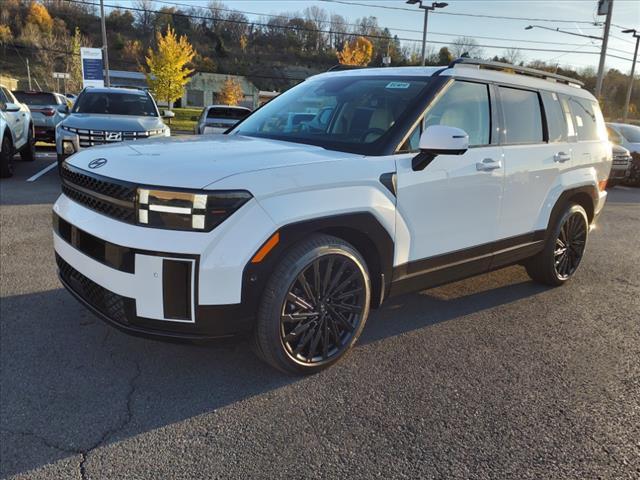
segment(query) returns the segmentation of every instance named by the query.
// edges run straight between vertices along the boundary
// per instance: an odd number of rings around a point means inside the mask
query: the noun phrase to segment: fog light
[[[66,154],[70,155],[76,152],[72,141],[63,141],[63,150],[64,154]]]

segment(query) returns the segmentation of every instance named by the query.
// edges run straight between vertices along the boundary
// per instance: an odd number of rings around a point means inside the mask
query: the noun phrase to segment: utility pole
[[[630,76],[629,84],[627,89],[627,93],[625,102],[623,118],[623,123],[627,122],[629,106],[634,82],[635,67],[637,60],[638,50],[640,42],[640,34],[634,29],[629,29],[627,30],[623,30],[622,33],[632,33],[634,38],[636,38],[636,42]]]
[[[406,3],[411,5],[415,4],[419,4],[419,8],[423,9],[425,11],[424,16],[423,34],[422,43],[421,56],[422,60],[421,65],[425,66],[426,62],[426,43],[428,20],[428,15],[429,11],[433,11],[437,8],[445,8],[449,4],[442,2],[434,2],[429,6],[423,5],[422,0],[407,0]]]
[[[105,20],[104,5],[104,0],[100,0],[101,24],[102,32],[103,52],[103,56],[105,72],[105,84],[108,88],[110,85],[109,71],[108,50],[107,41]]]
[[[32,90],[32,85],[30,69],[29,60],[30,59],[26,58],[26,62],[27,72],[28,76],[29,90]]]
[[[613,6],[614,0],[601,0],[601,5],[606,4],[607,7],[605,27],[601,49],[600,59],[599,63],[595,95],[599,100],[601,93],[603,81],[607,46],[612,17]]]

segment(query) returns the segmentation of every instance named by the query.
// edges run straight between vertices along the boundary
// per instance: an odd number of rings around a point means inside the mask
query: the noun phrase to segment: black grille
[[[91,209],[116,219],[130,223],[135,223],[135,212],[136,186],[126,182],[110,181],[104,177],[83,173],[63,162],[61,171],[62,181],[62,190],[64,194],[73,200]]]
[[[133,300],[116,294],[100,286],[76,270],[56,253],[56,260],[62,280],[66,283],[66,285],[90,305],[104,315],[117,322],[123,324],[129,324],[127,312],[127,303],[131,304]]]

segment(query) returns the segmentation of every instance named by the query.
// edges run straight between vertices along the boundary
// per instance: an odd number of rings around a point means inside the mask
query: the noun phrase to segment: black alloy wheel
[[[291,247],[286,251],[273,271],[264,289],[253,335],[254,350],[261,358],[274,367],[284,372],[296,374],[313,374],[337,362],[357,342],[368,317],[371,299],[371,286],[366,262],[360,253],[349,243],[339,238],[324,234],[314,234],[305,240]]]
[[[563,223],[556,241],[554,255],[554,266],[556,273],[561,280],[566,280],[575,272],[582,258],[586,245],[587,233],[588,227],[584,220],[583,215],[579,212],[573,212]]]
[[[342,255],[330,254],[316,259],[301,271],[290,287],[282,306],[280,325],[280,337],[285,350],[293,361],[311,365],[325,362],[339,355],[349,346],[362,319],[365,304],[365,279],[358,265],[350,258]]]

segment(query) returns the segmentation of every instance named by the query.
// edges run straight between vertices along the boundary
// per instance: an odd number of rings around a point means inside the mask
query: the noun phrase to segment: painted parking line
[[[32,176],[26,180],[28,182],[32,182],[36,180],[57,166],[57,160]]]

